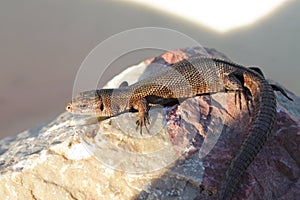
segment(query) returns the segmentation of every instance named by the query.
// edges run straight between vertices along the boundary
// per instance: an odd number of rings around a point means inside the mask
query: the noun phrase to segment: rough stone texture
[[[235,103],[235,93],[219,93],[210,96],[206,95],[185,100],[179,105],[165,108],[155,108],[151,110],[151,125],[148,133],[145,129],[142,136],[135,129],[136,113],[127,113],[98,123],[98,119],[91,116],[73,116],[68,113],[63,113],[52,121],[19,134],[15,137],[6,138],[0,141],[0,196],[9,199],[210,199],[209,193],[216,191],[227,167],[248,131],[250,118],[243,98],[242,110]],[[277,113],[277,119],[271,136],[267,143],[243,177],[236,199],[300,199],[300,153],[298,145],[300,144],[300,98],[288,92],[294,101],[290,102],[280,94],[277,95],[278,104]],[[202,54],[209,54],[227,59],[224,55],[212,49],[207,49],[206,53],[200,48],[186,48],[170,52],[155,58],[147,60],[140,65],[148,67],[142,78],[158,71],[165,66],[191,56]],[[113,80],[110,85],[118,86],[120,80],[126,81],[127,72],[118,76],[118,81]]]

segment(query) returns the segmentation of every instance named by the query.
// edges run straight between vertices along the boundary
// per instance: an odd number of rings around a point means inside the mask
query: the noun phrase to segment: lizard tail
[[[224,181],[222,183],[217,195],[219,200],[230,200],[237,190],[240,180],[243,174],[259,152],[262,148],[270,134],[276,117],[276,102],[275,95],[272,88],[265,79],[261,76],[255,75],[258,73],[254,73],[246,71],[243,75],[244,75],[244,86],[249,89],[254,99],[254,115],[253,119],[249,133],[247,137],[242,144],[240,150],[232,161],[226,173]]]

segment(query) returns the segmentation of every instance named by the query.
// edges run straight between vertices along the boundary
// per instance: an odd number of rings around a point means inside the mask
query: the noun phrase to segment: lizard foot
[[[245,99],[247,108],[249,115],[251,115],[251,109],[254,109],[254,106],[252,96],[250,91],[246,88],[245,88],[242,92]],[[250,106],[251,104],[251,108],[250,110]]]
[[[149,131],[147,127],[148,124],[149,126],[150,122],[149,118],[146,114],[145,116],[141,116],[136,122],[136,130],[140,129],[140,133],[142,136],[142,127],[144,126],[147,132],[149,133]]]
[[[238,90],[235,91],[235,105],[239,104],[239,108],[242,109],[242,99],[241,95],[243,95],[244,99],[245,99],[247,108],[249,115],[251,115],[251,111],[250,106],[251,105],[252,110],[253,108],[253,103],[252,96],[250,92],[247,88],[244,88],[242,91]]]
[[[281,92],[282,95],[286,97],[285,98],[289,99],[287,100],[293,101],[293,99],[289,97],[282,87],[278,86],[274,84],[270,84],[274,91],[278,91]]]

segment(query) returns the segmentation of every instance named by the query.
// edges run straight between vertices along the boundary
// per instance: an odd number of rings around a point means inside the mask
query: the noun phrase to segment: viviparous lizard
[[[215,93],[219,92],[236,91],[241,92],[247,96],[251,95],[251,100],[254,108],[252,121],[250,130],[239,151],[235,156],[227,170],[216,196],[219,200],[229,200],[235,194],[243,174],[255,158],[265,143],[271,132],[276,116],[276,101],[274,92],[272,86],[265,79],[262,74],[238,64],[218,58],[204,57],[200,56],[186,59],[174,64],[157,74],[129,86],[115,89],[106,89],[94,90],[83,92],[77,95],[66,107],[67,111],[77,114],[95,114],[102,117],[110,117],[118,115],[128,111],[134,111],[138,113],[137,127],[147,126],[149,106],[153,104],[167,105],[173,102],[179,102],[178,99],[193,97],[198,95]]]

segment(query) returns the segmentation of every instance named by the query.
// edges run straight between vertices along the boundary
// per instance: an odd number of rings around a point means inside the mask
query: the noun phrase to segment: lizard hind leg
[[[261,76],[265,78],[263,73],[261,69],[258,67],[252,66],[247,68],[249,68],[249,69],[256,72],[261,75]]]
[[[286,98],[291,101],[293,101],[293,99],[289,97],[283,88],[279,86],[274,84],[270,84],[272,88],[274,91],[278,91]]]
[[[270,84],[274,91],[278,91],[286,98],[291,101],[293,101],[293,99],[289,97],[283,88],[279,86],[274,84]],[[259,67],[247,67],[253,71],[257,72],[259,74],[263,77],[265,78],[263,73]]]

